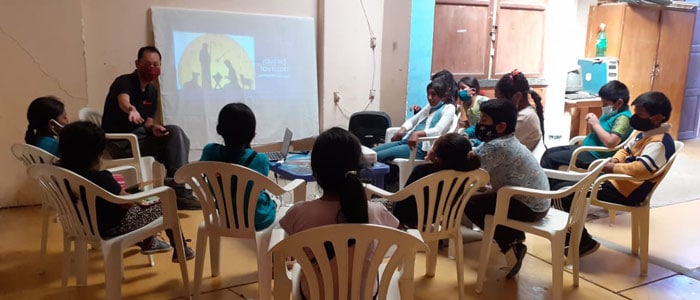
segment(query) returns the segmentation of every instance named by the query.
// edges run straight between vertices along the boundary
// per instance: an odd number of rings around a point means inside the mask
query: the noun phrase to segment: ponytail
[[[541,98],[539,94],[535,91],[531,89],[530,88],[529,93],[533,100],[535,104],[535,107],[537,115],[539,119],[541,130],[542,138],[544,142],[545,132],[544,121],[543,106],[541,102]]]
[[[368,210],[368,203],[361,180],[359,179],[357,171],[349,171],[345,173],[344,180],[339,196],[342,216],[345,222],[350,223],[369,223]]]
[[[27,128],[24,139],[26,144],[34,145],[36,142],[37,136],[35,131],[30,124]]]

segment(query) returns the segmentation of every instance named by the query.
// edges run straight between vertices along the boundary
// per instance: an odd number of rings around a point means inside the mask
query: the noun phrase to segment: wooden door
[[[546,0],[499,0],[497,10],[497,23],[495,49],[493,60],[492,78],[499,78],[504,74],[508,73],[517,68],[528,77],[542,77],[543,69],[543,51],[544,41]]]
[[[489,56],[491,44],[489,35],[492,22],[490,4],[490,0],[437,0],[435,10],[434,32],[432,64],[432,74],[446,68],[454,74],[456,80],[464,76],[471,76],[482,79],[488,78]]]
[[[693,139],[700,136],[700,48],[700,24],[697,20],[700,11],[696,14],[693,38],[689,58],[688,68],[686,76],[685,86],[685,90],[682,109],[678,129],[678,139]],[[699,3],[699,0],[692,0],[691,2]]]
[[[678,137],[681,113],[683,106],[683,100],[689,56],[692,40],[693,28],[695,17],[695,13],[691,12],[672,10],[663,10],[661,13],[660,26],[660,31],[656,64],[657,64],[657,71],[654,77],[653,90],[662,92],[670,99],[672,107],[672,112],[668,122],[672,125],[671,129],[671,133],[674,138]]]
[[[660,9],[653,7],[626,6],[623,24],[619,58],[619,80],[628,86],[630,93],[630,99],[633,99],[642,93],[649,91],[652,87],[652,75],[655,65],[659,35],[659,31]]]
[[[607,45],[606,56],[613,57],[620,57],[620,46],[622,39],[622,32],[625,10],[628,5],[621,3],[591,6],[589,12],[585,53],[585,58],[592,58],[596,56],[596,44],[599,31],[599,25],[602,23],[606,25],[606,35]]]

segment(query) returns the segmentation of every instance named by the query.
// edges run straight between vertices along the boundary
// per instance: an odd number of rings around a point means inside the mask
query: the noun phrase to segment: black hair
[[[541,102],[541,98],[539,94],[530,88],[528,81],[524,74],[516,69],[510,73],[504,74],[501,79],[497,83],[495,88],[499,93],[499,94],[505,97],[510,101],[516,93],[520,92],[522,96],[521,102],[529,106],[528,97],[528,93],[532,98],[535,104],[535,109],[540,122],[540,127],[542,136],[544,139],[545,134],[543,106]]]
[[[453,74],[449,71],[444,69],[436,73],[431,76],[431,81],[434,81],[438,80],[443,82],[446,87],[444,94],[439,94],[444,98],[448,98],[453,101],[449,101],[443,100],[446,104],[449,103],[453,103],[454,97],[458,89],[457,83],[455,82]]]
[[[50,135],[49,124],[50,120],[58,117],[65,112],[65,106],[56,96],[45,96],[37,98],[30,103],[27,112],[28,127],[25,133],[25,143],[35,145],[36,141],[39,136],[46,136]]]
[[[78,173],[82,173],[91,169],[100,157],[105,148],[106,143],[106,139],[104,130],[94,123],[87,121],[78,121],[67,125],[59,132],[59,142],[58,151],[61,158],[59,163],[62,167]]]
[[[157,53],[160,59],[162,60],[162,58],[161,54],[157,48],[153,46],[144,46],[139,49],[137,55],[137,60],[139,60],[143,58],[145,52],[150,52]]]
[[[250,148],[250,144],[255,135],[256,125],[256,119],[254,114],[250,108],[244,103],[230,103],[221,108],[218,118],[218,123],[216,129],[218,134],[223,137],[225,146],[229,151],[234,151],[234,157],[240,157],[243,153],[244,149]]]
[[[333,127],[320,134],[315,141],[311,154],[311,169],[318,184],[322,189],[324,194],[335,195],[339,197],[340,201],[342,218],[338,219],[348,223],[368,223],[368,203],[359,174],[360,170],[364,168],[365,164],[359,140],[352,134],[346,130],[338,127]]]
[[[481,113],[490,116],[493,120],[493,125],[503,122],[507,125],[504,134],[509,134],[515,132],[517,121],[517,109],[511,101],[503,99],[493,99],[481,103],[480,108]]]
[[[469,153],[472,149],[470,141],[463,135],[456,133],[449,133],[439,137],[439,144],[437,148],[435,148],[435,155],[439,158],[441,167],[462,171],[470,171],[480,167],[480,159],[476,156],[469,157]]]
[[[477,95],[480,94],[480,85],[478,81],[475,77],[467,76],[465,76],[460,79],[458,83],[462,83],[466,85],[475,90],[475,91]]]
[[[451,96],[446,96],[448,89],[444,81],[438,80],[431,80],[426,87],[426,92],[431,89],[433,89],[436,95],[438,95],[445,104],[450,104],[454,103],[453,98],[452,100]]]
[[[661,92],[655,91],[651,91],[642,94],[635,99],[632,103],[633,106],[641,106],[652,116],[657,114],[661,114],[665,118],[661,122],[666,122],[669,118],[671,114],[672,109],[670,101],[666,95]]]
[[[601,98],[610,101],[614,102],[619,99],[623,101],[623,105],[622,108],[628,108],[629,97],[630,97],[628,88],[625,84],[617,80],[614,80],[607,83],[600,88],[598,93]]]

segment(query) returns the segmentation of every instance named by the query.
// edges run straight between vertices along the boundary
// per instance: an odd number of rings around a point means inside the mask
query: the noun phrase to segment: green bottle
[[[601,22],[600,27],[600,31],[597,37],[596,46],[596,57],[604,57],[607,47],[607,40],[605,30],[605,24]]]

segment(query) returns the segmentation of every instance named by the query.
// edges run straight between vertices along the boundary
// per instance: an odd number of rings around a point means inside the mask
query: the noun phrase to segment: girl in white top
[[[531,151],[533,151],[544,134],[544,124],[543,107],[541,101],[541,97],[535,91],[530,89],[529,83],[524,75],[516,69],[510,73],[506,74],[500,79],[496,85],[495,90],[496,97],[500,99],[508,99],[515,105],[518,110],[517,122],[515,132],[516,138]],[[528,100],[529,93],[535,104],[534,109],[530,104]]]

